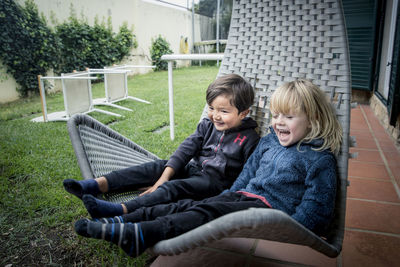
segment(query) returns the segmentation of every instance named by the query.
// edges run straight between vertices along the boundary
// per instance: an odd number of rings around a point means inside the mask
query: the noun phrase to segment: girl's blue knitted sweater
[[[265,197],[273,208],[284,211],[297,221],[312,231],[318,234],[322,234],[329,225],[333,215],[336,192],[336,161],[334,155],[330,152],[326,150],[322,151],[315,151],[311,149],[322,145],[322,140],[314,140],[309,143],[302,143],[298,149],[297,144],[287,147],[280,145],[279,141],[272,127],[270,133],[261,139],[255,150],[246,163],[242,171],[230,189],[231,192],[244,191]]]

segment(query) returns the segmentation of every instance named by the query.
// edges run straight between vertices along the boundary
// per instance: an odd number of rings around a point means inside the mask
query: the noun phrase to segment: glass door
[[[389,89],[390,75],[392,67],[393,53],[395,34],[396,22],[397,14],[398,0],[387,0],[386,5],[386,9],[385,16],[383,37],[382,42],[380,62],[379,75],[378,85],[377,90],[384,100],[388,100]]]

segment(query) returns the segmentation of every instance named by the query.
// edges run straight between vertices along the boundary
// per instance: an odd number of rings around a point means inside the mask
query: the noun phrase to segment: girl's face
[[[272,126],[278,138],[281,145],[287,147],[295,144],[302,139],[307,135],[310,129],[310,124],[305,113],[303,112],[299,112],[293,113],[295,112],[289,114],[275,113],[272,114]]]
[[[245,111],[239,114],[238,109],[230,103],[230,98],[225,96],[221,95],[216,97],[209,106],[208,111],[208,116],[218,131],[224,131],[236,127],[240,125],[242,120],[247,114]]]

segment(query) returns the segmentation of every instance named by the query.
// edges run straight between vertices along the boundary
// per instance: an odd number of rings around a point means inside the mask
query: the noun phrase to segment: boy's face
[[[224,131],[236,127],[240,125],[243,118],[247,115],[248,111],[244,111],[239,114],[237,108],[230,103],[230,98],[223,95],[220,95],[213,100],[211,104],[209,104],[208,113],[209,118],[213,123],[217,130]]]
[[[274,113],[272,115],[272,126],[278,138],[281,145],[287,147],[291,145],[295,144],[305,137],[308,133],[310,129],[310,124],[306,115],[304,112],[299,112],[295,113],[288,114]]]

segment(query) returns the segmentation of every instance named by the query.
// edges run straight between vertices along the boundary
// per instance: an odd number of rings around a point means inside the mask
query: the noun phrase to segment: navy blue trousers
[[[191,199],[198,200],[217,195],[231,186],[231,181],[223,181],[208,176],[192,165],[188,164],[182,171],[175,174],[173,179],[163,184],[153,192],[124,203],[130,213],[141,207],[147,207],[159,204],[174,202],[180,199]],[[127,191],[137,189],[142,187],[151,186],[158,180],[165,168],[166,160],[158,160],[151,162],[112,172],[106,175],[110,192],[121,191]]]
[[[253,208],[269,208],[264,202],[257,198],[248,197],[240,193],[226,192],[225,193],[212,197],[197,201],[189,199],[185,199],[172,203],[158,205],[150,207],[142,207],[128,214],[121,216],[124,222],[140,222],[144,237],[146,247],[152,246],[159,241],[175,237],[217,218],[232,212]]]

